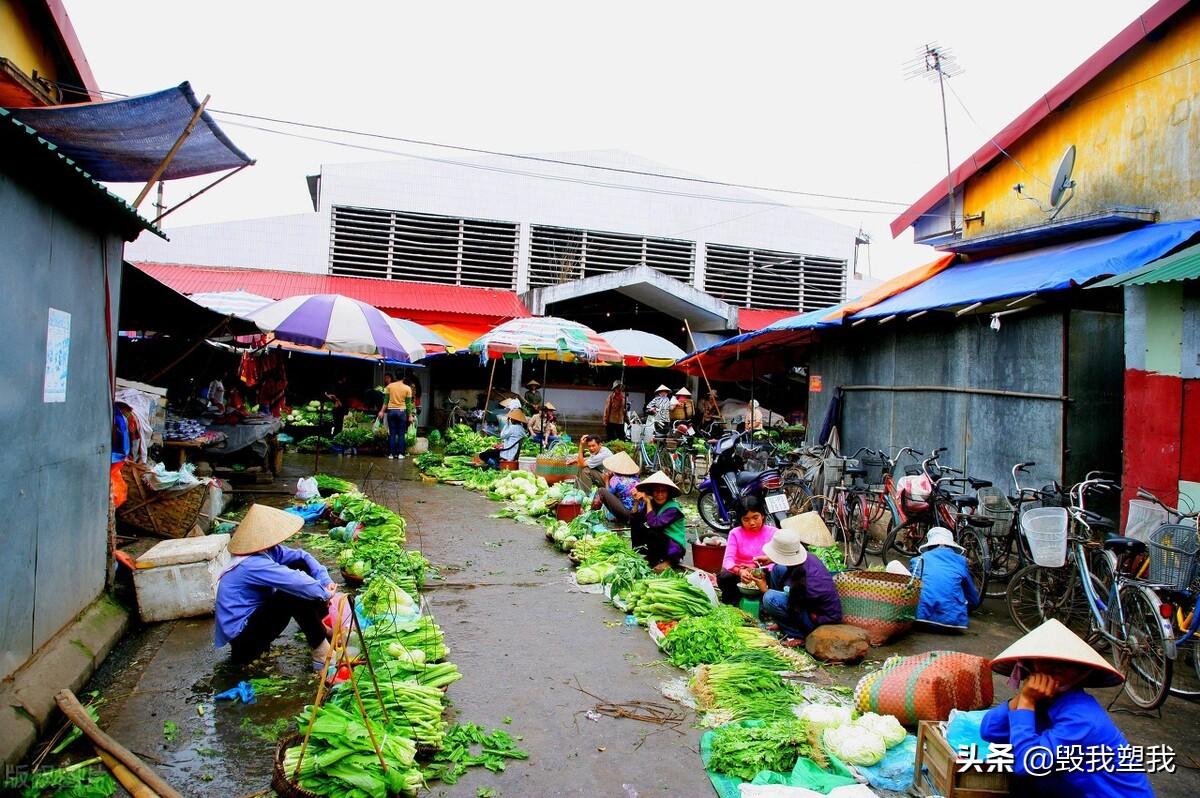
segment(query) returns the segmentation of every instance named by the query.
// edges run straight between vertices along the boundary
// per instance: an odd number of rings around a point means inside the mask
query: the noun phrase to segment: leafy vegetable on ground
[[[386,798],[390,795],[412,796],[425,786],[420,771],[414,764],[416,750],[412,739],[379,722],[371,721],[371,729],[380,745],[387,771],[381,767],[363,718],[328,702],[317,710],[311,738],[300,767],[299,786],[319,795],[364,798]],[[291,777],[299,760],[300,745],[287,749],[284,760],[285,773]],[[300,729],[307,729],[314,708],[309,706],[296,718]]]
[[[354,493],[358,491],[357,486],[347,480],[337,477],[325,474],[315,474],[315,478],[318,488],[323,494],[338,493]]]
[[[682,668],[690,668],[698,665],[722,662],[735,652],[745,649],[745,645],[735,631],[736,627],[749,620],[749,616],[734,607],[721,606],[704,616],[682,618],[664,640],[662,646],[673,664]]]
[[[800,756],[820,761],[824,757],[819,745],[815,745],[806,722],[793,718],[784,718],[757,724],[729,724],[715,730],[708,767],[712,771],[750,781],[762,770],[789,774]]]
[[[754,665],[731,663],[720,663],[698,667],[689,685],[703,710],[724,710],[735,720],[754,718],[765,719],[792,717],[791,706],[798,699],[794,689],[774,671]]]
[[[713,608],[708,596],[701,590],[674,576],[660,576],[637,581],[629,590],[626,600],[628,611],[636,617],[640,624],[644,625],[649,618],[669,620],[709,614]]]
[[[426,778],[452,785],[471,767],[482,766],[493,772],[500,772],[504,770],[509,759],[528,759],[528,754],[517,747],[512,737],[505,731],[495,729],[489,734],[480,726],[468,723],[454,726],[446,732],[441,748],[434,756],[431,762],[423,771]]]

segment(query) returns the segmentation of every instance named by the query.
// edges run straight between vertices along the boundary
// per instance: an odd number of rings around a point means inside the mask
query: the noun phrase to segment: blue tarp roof
[[[685,360],[698,354],[728,347],[734,347],[775,333],[815,329],[819,327],[837,325],[838,321],[830,322],[822,321],[825,317],[847,303],[844,303],[780,319],[760,329],[721,340],[690,353],[680,360]]]
[[[1061,290],[1138,268],[1166,254],[1187,241],[1200,230],[1200,219],[1151,225],[1129,232],[954,265],[924,282],[856,314],[852,318],[876,318],[942,308],[951,308],[1044,292]]]
[[[154,93],[112,101],[37,108],[10,109],[13,116],[36,130],[39,136],[57,146],[58,150],[97,180],[112,182],[147,182],[165,157],[200,105],[187,81],[177,87]],[[202,175],[251,164],[253,160],[234,145],[206,112],[174,157],[161,179],[167,180]]]

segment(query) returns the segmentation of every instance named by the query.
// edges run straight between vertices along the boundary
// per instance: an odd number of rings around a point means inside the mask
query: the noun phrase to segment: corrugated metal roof
[[[275,299],[304,294],[338,294],[362,301],[388,311],[435,313],[494,318],[500,320],[531,315],[514,291],[414,282],[281,271],[141,262],[134,265],[180,292],[186,294],[239,289]]]
[[[1192,279],[1200,279],[1200,243],[1186,248],[1174,254],[1151,263],[1141,268],[1105,280],[1091,287],[1109,287],[1182,281]]]
[[[954,170],[951,179],[953,186],[958,187],[1001,155],[1001,148],[1006,150],[1037,124],[1067,102],[1081,89],[1188,4],[1188,0],[1159,0],[1061,81],[1038,99],[1027,109]],[[892,235],[897,236],[921,216],[946,198],[946,180],[942,179],[890,224]]]
[[[39,136],[36,130],[15,119],[7,110],[0,108],[0,151],[12,154],[7,167],[14,171],[21,169],[29,170],[43,178],[53,174],[78,187],[84,200],[92,199],[101,210],[109,212],[121,226],[120,231],[127,240],[134,240],[143,228],[162,236],[161,232],[153,223],[139,215],[135,209],[95,180],[72,160],[61,153],[56,146]],[[17,154],[23,151],[29,153],[28,159],[23,159]],[[9,141],[11,146],[1,146]]]
[[[796,315],[796,311],[788,310],[770,310],[746,308],[738,308],[738,327],[740,331],[745,332],[756,331],[787,317]]]

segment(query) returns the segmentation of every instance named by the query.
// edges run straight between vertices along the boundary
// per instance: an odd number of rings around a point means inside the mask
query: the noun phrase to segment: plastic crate
[[[1194,576],[1197,550],[1200,549],[1200,536],[1194,527],[1177,524],[1169,524],[1158,527],[1151,535],[1148,543],[1150,559],[1148,579],[1153,584],[1164,585],[1177,590],[1186,590],[1192,582]]]

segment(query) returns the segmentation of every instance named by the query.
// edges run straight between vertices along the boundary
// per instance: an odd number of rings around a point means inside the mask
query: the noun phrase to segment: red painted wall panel
[[[1180,479],[1200,483],[1200,379],[1183,379],[1183,411],[1180,466]]]
[[[1184,406],[1183,397],[1183,380],[1179,377],[1126,369],[1125,376],[1123,507],[1134,498],[1139,487],[1147,489],[1168,505],[1177,502]]]

